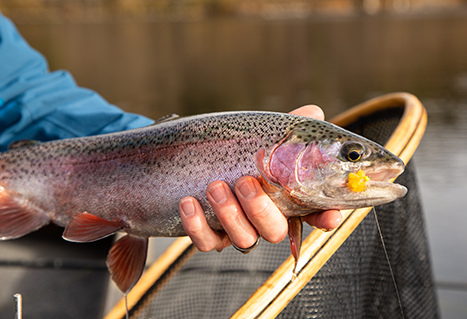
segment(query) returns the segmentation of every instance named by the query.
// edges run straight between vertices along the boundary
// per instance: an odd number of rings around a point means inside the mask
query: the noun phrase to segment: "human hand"
[[[258,180],[250,176],[239,178],[235,186],[235,197],[227,184],[221,181],[212,182],[207,188],[207,197],[225,231],[215,231],[208,226],[203,210],[197,200],[192,197],[186,197],[181,200],[179,206],[182,221],[185,231],[199,250],[205,252],[213,250],[221,251],[233,242],[235,246],[246,249],[255,245],[259,235],[271,243],[279,243],[287,236],[288,226],[286,218],[263,190]],[[320,213],[312,214],[302,217],[302,220],[319,229],[331,230],[339,226],[342,218],[340,211],[330,210]],[[289,113],[324,120],[324,113],[320,108],[314,105],[306,105]]]

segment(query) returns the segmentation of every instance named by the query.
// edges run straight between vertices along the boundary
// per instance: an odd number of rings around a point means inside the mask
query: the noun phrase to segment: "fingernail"
[[[195,207],[192,199],[188,198],[184,199],[183,198],[180,202],[180,209],[183,214],[187,217],[192,217],[195,213]]]
[[[211,196],[217,204],[223,204],[228,198],[228,196],[223,184],[217,183],[219,184],[216,184],[208,190]]]
[[[242,197],[246,199],[250,199],[256,196],[256,188],[254,184],[250,178],[248,178],[241,181],[237,184],[237,187]]]

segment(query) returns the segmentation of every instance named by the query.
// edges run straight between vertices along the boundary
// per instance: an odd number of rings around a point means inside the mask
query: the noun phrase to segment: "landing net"
[[[221,252],[197,253],[167,283],[162,276],[130,312],[131,318],[229,318],[290,254],[288,239],[279,244],[273,245],[263,241],[255,251],[245,256],[230,247]],[[369,214],[331,258],[280,314],[279,318],[399,318],[401,314],[394,285],[373,214]],[[439,318],[439,313],[432,273],[426,231],[413,161],[396,181],[410,189],[405,197],[392,203],[377,207],[376,210],[390,261],[393,268],[404,312],[406,318]],[[368,117],[362,118],[346,128],[384,145],[399,122],[403,113],[403,108],[392,108],[374,113]],[[306,237],[313,229],[307,226],[303,232]],[[175,263],[172,270],[178,267]]]

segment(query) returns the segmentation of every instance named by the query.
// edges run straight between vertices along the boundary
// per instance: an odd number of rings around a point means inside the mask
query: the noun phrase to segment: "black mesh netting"
[[[221,252],[196,253],[171,280],[156,294],[157,286],[149,291],[132,311],[132,318],[229,318],[290,254],[288,239],[274,246],[263,241],[255,251],[245,256],[230,247]],[[354,232],[314,277],[280,314],[278,318],[401,318],[396,292],[377,228],[374,215],[371,211]],[[404,174],[399,177],[397,182],[406,185],[409,190],[407,196],[395,202],[375,208],[377,214],[403,306],[405,318],[438,318],[439,314],[432,274],[424,221],[413,165],[409,164]],[[373,114],[370,118],[361,119],[347,128],[384,144],[400,120],[402,109],[398,108]],[[312,230],[306,227],[304,237]]]

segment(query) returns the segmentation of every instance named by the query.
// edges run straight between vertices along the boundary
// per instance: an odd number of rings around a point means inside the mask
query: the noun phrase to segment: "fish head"
[[[390,182],[404,171],[404,163],[396,156],[377,143],[355,134],[330,123],[310,119],[295,125],[288,133],[286,137],[267,150],[263,149],[257,152],[255,156],[256,164],[264,180],[270,187],[265,187],[267,192],[286,216],[306,215],[311,212],[332,209],[350,209],[374,206],[390,202],[404,196],[407,191],[406,187]],[[349,174],[360,174],[362,187],[358,189],[350,187]]]

